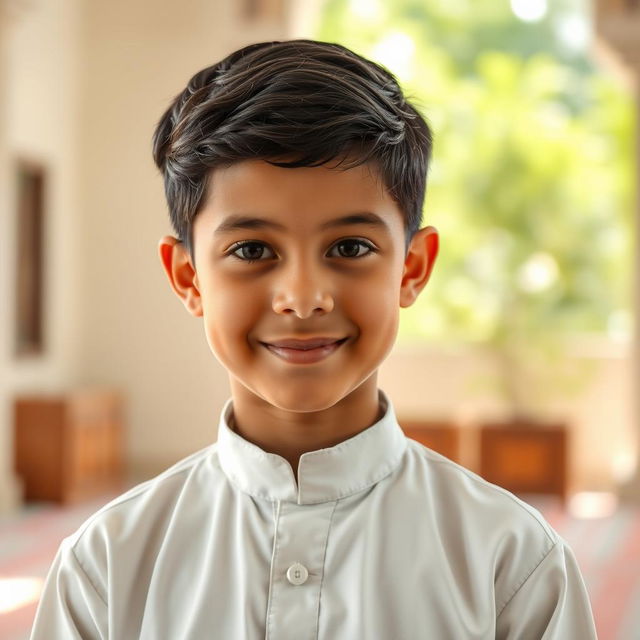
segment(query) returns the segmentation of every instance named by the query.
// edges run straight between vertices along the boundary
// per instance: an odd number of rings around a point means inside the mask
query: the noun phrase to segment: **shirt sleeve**
[[[591,640],[597,640],[596,632],[589,600],[584,583],[574,556],[571,550],[561,539],[555,544],[509,600],[498,615],[496,629],[496,640]]]
[[[100,595],[80,564],[69,542],[65,540],[61,545],[47,576],[36,614],[30,640],[108,640],[108,609],[105,599]]]

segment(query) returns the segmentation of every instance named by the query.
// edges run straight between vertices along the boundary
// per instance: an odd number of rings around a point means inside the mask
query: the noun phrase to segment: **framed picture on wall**
[[[16,196],[15,200],[16,230],[15,307],[15,329],[14,352],[17,357],[31,356],[42,354],[44,350],[43,285],[45,208],[47,176],[45,167],[38,163],[20,159],[15,164]]]

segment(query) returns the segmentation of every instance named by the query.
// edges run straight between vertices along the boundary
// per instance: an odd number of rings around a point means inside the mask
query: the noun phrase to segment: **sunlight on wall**
[[[569,501],[569,511],[574,518],[587,519],[605,518],[613,516],[616,511],[618,504],[618,500],[615,494],[608,492],[580,492],[573,495]]]
[[[13,611],[38,600],[44,583],[43,578],[25,577],[0,578],[0,615]]]

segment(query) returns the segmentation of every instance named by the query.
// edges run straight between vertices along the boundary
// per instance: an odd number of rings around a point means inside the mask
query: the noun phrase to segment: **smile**
[[[348,339],[346,338],[329,343],[314,345],[313,341],[308,341],[308,345],[301,341],[294,346],[279,344],[262,343],[268,350],[288,363],[297,364],[310,364],[318,362],[326,358],[339,349],[342,344]]]

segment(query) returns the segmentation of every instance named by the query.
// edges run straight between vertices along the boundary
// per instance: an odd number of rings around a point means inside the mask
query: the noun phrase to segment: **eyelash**
[[[245,247],[256,245],[262,247],[268,247],[265,243],[258,241],[244,241],[233,244],[226,254],[242,262],[249,264],[265,260],[263,258],[251,259],[241,257],[234,254],[238,251]],[[331,249],[345,243],[352,242],[367,248],[368,252],[364,254],[356,256],[338,256],[344,259],[360,259],[377,252],[377,250],[374,245],[367,241],[355,238],[346,238],[335,243],[331,248]]]

